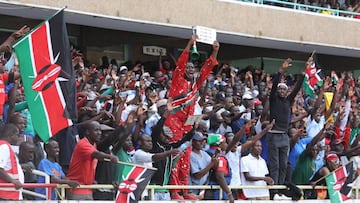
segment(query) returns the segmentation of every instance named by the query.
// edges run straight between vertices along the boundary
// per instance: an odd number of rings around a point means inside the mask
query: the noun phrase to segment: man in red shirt
[[[182,139],[183,135],[191,130],[192,126],[191,125],[187,126],[184,125],[188,117],[194,115],[195,106],[198,96],[198,91],[201,87],[212,70],[218,63],[217,56],[219,49],[219,44],[216,40],[213,45],[213,51],[210,57],[206,60],[199,73],[199,78],[195,78],[195,68],[193,62],[188,62],[190,49],[196,40],[196,35],[193,35],[178,60],[176,69],[174,71],[169,96],[172,100],[172,105],[174,109],[171,114],[167,117],[164,127],[171,138],[169,142],[176,142]],[[175,185],[188,185],[190,170],[190,160],[191,148],[190,146],[180,158],[172,172],[170,179],[170,184]],[[179,195],[180,190],[173,190],[171,194],[173,200],[179,200],[188,199],[192,200],[197,199],[185,191],[184,190],[183,196]]]
[[[101,129],[100,124],[96,121],[90,121],[84,125],[85,131],[85,137],[79,141],[75,147],[70,164],[68,173],[67,175],[68,179],[76,181],[82,185],[90,184],[94,184],[95,174],[96,165],[98,160],[110,159],[114,164],[118,163],[118,158],[115,156],[101,152],[96,149],[96,142],[100,141],[101,135]],[[70,189],[68,192],[68,199],[75,200],[92,200],[92,189]]]

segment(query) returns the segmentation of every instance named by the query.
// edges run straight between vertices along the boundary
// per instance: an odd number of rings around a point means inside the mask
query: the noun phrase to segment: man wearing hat
[[[100,124],[101,136],[100,140],[97,144],[97,149],[102,152],[109,154],[111,154],[111,150],[113,143],[118,142],[118,139],[124,140],[126,136],[118,134],[119,130],[126,130],[122,127],[118,127],[120,128],[114,133],[114,128],[104,124]],[[95,181],[99,184],[112,184],[114,177],[114,172],[115,164],[108,161],[99,160],[96,168],[95,177]],[[97,189],[93,191],[93,196],[94,200],[113,200],[114,195],[114,191],[109,189]]]
[[[171,98],[174,109],[171,115],[169,115],[165,122],[165,126],[169,128],[172,134],[171,142],[179,141],[185,134],[191,130],[191,126],[184,126],[185,123],[188,117],[194,115],[195,107],[195,102],[197,101],[198,91],[212,70],[218,63],[216,59],[219,49],[219,44],[216,40],[213,45],[213,51],[210,57],[205,62],[200,72],[199,78],[196,78],[195,73],[195,67],[193,63],[188,61],[190,53],[190,49],[196,41],[196,35],[193,35],[182,53],[178,59],[177,66],[174,71],[173,78],[169,92],[169,98]],[[180,180],[180,174],[189,174],[190,170],[189,164],[190,162],[190,149],[187,149],[177,163],[178,164],[171,177],[170,183],[174,185],[187,185],[189,181],[188,179],[188,175],[183,176]],[[182,199],[196,200],[197,198],[185,192],[182,197],[177,190],[172,190],[172,198],[175,200],[184,200]]]
[[[156,102],[156,112],[153,113],[145,122],[145,133],[149,135],[151,135],[152,131],[152,127],[156,125],[156,124],[160,119],[166,109],[167,101],[167,99],[161,99]]]
[[[275,119],[275,123],[272,130],[267,136],[268,152],[268,157],[269,169],[270,175],[273,180],[275,185],[281,185],[285,183],[286,172],[287,168],[288,155],[289,147],[289,138],[287,133],[289,129],[289,121],[291,110],[292,103],[294,102],[295,97],[300,89],[304,79],[304,72],[301,78],[297,82],[291,93],[288,96],[288,86],[284,83],[280,83],[281,76],[287,68],[291,66],[292,59],[288,58],[283,63],[278,73],[274,77],[269,99],[270,105],[270,120]],[[277,193],[275,190],[273,194]]]
[[[162,116],[162,117],[152,129],[152,134],[151,134],[153,145],[151,153],[159,153],[176,148],[180,147],[183,143],[190,140],[193,136],[194,132],[190,131],[189,133],[185,134],[183,138],[177,142],[170,143],[169,139],[171,138],[171,133],[167,132],[170,130],[168,128],[164,127],[164,123],[167,116],[168,116],[169,112],[167,109]],[[150,184],[157,185],[169,185],[170,172],[172,171],[172,167],[176,165],[173,158],[169,156],[165,159],[153,162],[153,166],[158,169],[153,176],[151,180]],[[157,189],[155,191],[154,200],[171,200],[169,192],[167,189]]]
[[[210,155],[203,150],[202,150],[206,141],[207,138],[200,132],[195,132],[195,133],[192,140],[192,151],[190,157],[190,181],[191,185],[206,185],[207,183],[210,170],[214,168],[218,163],[218,157],[210,157]],[[200,191],[201,190],[192,190],[193,194],[199,195]]]
[[[227,147],[226,139],[225,136],[218,134],[209,134],[207,142],[210,146],[207,151],[210,156],[214,157],[219,156],[217,168],[215,165],[214,171],[210,175],[209,185],[220,185],[223,192],[222,198],[225,200],[229,200],[232,203],[234,202],[234,198],[231,191],[228,186],[230,183],[231,177],[232,175],[227,158],[226,158],[224,153]],[[219,190],[207,190],[205,194],[205,200],[220,200]]]
[[[253,108],[254,110],[254,103],[253,96],[251,92],[245,92],[245,93],[242,97],[242,105],[240,107],[240,112],[244,112],[244,114],[240,117],[243,118],[246,120],[250,120],[256,115],[252,115],[254,114]]]

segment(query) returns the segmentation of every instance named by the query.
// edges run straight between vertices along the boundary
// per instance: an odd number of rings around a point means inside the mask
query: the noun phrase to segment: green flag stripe
[[[18,57],[19,63],[23,67],[20,72],[24,87],[25,92],[26,100],[33,101],[28,103],[31,112],[36,112],[36,114],[32,114],[32,118],[34,127],[39,135],[43,140],[47,140],[49,136],[50,137],[48,125],[44,125],[44,123],[49,123],[47,115],[43,106],[43,99],[40,93],[32,90],[32,84],[37,74],[33,67],[35,67],[32,53],[31,34],[25,38],[19,43],[14,47],[16,53]]]
[[[333,187],[337,180],[336,177],[335,173],[332,173],[332,174],[326,177],[326,183],[328,187],[328,193],[331,203],[341,203],[342,201],[340,192],[336,191]]]
[[[124,179],[127,179],[130,174],[130,173],[133,169],[134,167],[133,166],[125,165],[123,170],[122,177],[123,175]]]

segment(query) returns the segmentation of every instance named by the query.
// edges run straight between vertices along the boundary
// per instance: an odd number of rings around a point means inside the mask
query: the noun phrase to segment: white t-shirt
[[[152,162],[152,157],[154,154],[147,152],[146,152],[141,149],[137,149],[139,150],[136,150],[132,158],[134,163],[140,165],[149,167],[153,167]]]
[[[144,166],[149,167],[153,167],[152,162],[152,157],[154,154],[147,152],[146,152],[141,149],[137,149],[139,150],[136,150],[132,158],[133,159],[133,163]],[[146,190],[144,190],[142,194],[143,198],[145,196],[148,196],[148,191]]]
[[[240,170],[241,149],[241,146],[238,146],[235,152],[233,152],[229,151],[225,156],[227,158],[229,166],[231,169],[232,175],[230,183],[231,186],[237,186],[241,185]]]
[[[4,144],[3,144],[1,145],[0,146],[0,152],[1,156],[0,157],[0,168],[2,168],[5,170],[10,170],[12,166],[11,163],[10,154],[10,150],[8,146]],[[16,155],[15,158],[16,156],[17,168],[19,177],[19,181],[22,183],[24,183],[24,174],[18,159]],[[22,189],[20,189],[19,195],[19,199],[22,200]],[[4,191],[5,190],[11,190],[7,188],[3,188]],[[0,188],[0,190],[2,190],[2,188]],[[13,190],[15,190],[15,187],[14,189],[11,189]]]
[[[360,156],[354,156],[349,159],[352,161],[353,161],[354,172],[356,173],[357,170],[360,169]],[[358,176],[353,182],[354,185],[356,186],[360,186],[360,176]]]
[[[324,127],[325,123],[325,117],[323,114],[320,118],[320,120],[318,124],[315,120],[316,119],[311,119],[311,115],[309,115],[306,122],[306,130],[307,136],[314,138],[321,130]],[[315,171],[318,171],[324,165],[324,161],[325,151],[323,150],[319,151],[319,152],[315,161],[316,165],[316,167]],[[323,146],[325,146],[325,139],[322,139],[319,143]]]
[[[247,181],[243,173],[248,172],[251,176],[260,177],[264,177],[269,173],[268,170],[265,160],[263,158],[259,157],[259,159],[256,158],[250,154],[246,156],[241,158],[241,180],[244,186],[245,185],[262,186],[266,186],[267,184],[266,182],[262,180],[258,181]],[[269,190],[267,189],[243,189],[244,194],[247,198],[264,197],[269,197]]]

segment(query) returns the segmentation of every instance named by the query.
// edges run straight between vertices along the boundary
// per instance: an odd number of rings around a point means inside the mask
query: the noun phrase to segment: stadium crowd
[[[72,188],[67,190],[67,198],[75,200],[114,200],[116,190],[99,189],[93,190],[78,188],[80,184],[119,184],[123,179],[124,165],[117,162],[128,162],[158,168],[150,182],[151,185],[221,185],[223,196],[214,190],[177,190],[157,189],[153,198],[146,189],[142,195],[142,199],[168,200],[224,199],[233,202],[237,199],[261,200],[274,199],[307,199],[326,198],[315,190],[308,190],[301,194],[294,185],[325,185],[323,178],[341,165],[347,158],[353,160],[356,176],[360,172],[359,145],[359,116],[360,78],[355,79],[351,72],[340,72],[338,81],[334,71],[324,76],[323,81],[315,90],[314,96],[305,93],[302,88],[306,72],[314,64],[311,56],[304,66],[304,72],[294,75],[287,74],[286,70],[291,67],[292,59],[285,59],[276,74],[266,73],[266,67],[249,66],[245,68],[234,67],[227,63],[219,63],[217,57],[221,44],[214,42],[209,58],[205,61],[189,60],[196,36],[191,36],[183,52],[177,59],[172,55],[158,57],[158,68],[152,69],[142,62],[118,64],[104,56],[100,65],[88,64],[81,52],[75,49],[71,50],[76,82],[78,119],[73,126],[63,130],[45,143],[35,134],[32,124],[16,63],[10,71],[5,69],[6,58],[0,62],[0,99],[2,122],[0,133],[0,183],[14,183],[16,189],[21,189],[23,183],[44,183],[44,179],[31,174],[31,170],[38,169],[50,175],[52,183],[67,184]],[[245,189],[232,191],[228,186],[250,185],[261,186],[274,185],[288,185],[291,190]],[[11,52],[10,44],[29,29],[25,27],[11,35],[0,47],[0,51]],[[0,199],[15,200],[22,198],[21,190],[4,190],[0,189]],[[52,190],[52,199],[58,199],[58,194]],[[43,189],[34,189],[40,193],[44,193]],[[25,200],[34,197],[24,195]]]
[[[277,2],[267,1],[263,1],[263,4],[282,7],[289,8],[294,8],[294,6],[286,3],[295,3],[297,4],[296,9],[301,10],[313,12],[322,14],[331,15],[337,15],[350,18],[354,18],[358,19],[360,16],[356,14],[349,14],[341,12],[342,11],[350,12],[359,13],[360,9],[360,4],[358,1],[348,0],[337,0],[339,1],[333,0],[300,0],[298,1],[291,0],[287,1],[281,1]],[[254,2],[254,1],[247,0],[243,0],[243,1],[248,2]],[[259,2],[258,0],[255,2]]]

